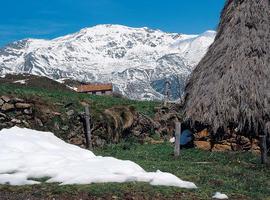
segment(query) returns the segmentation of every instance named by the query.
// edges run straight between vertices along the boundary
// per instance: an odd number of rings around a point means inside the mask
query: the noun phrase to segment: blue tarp
[[[192,141],[193,137],[193,135],[191,131],[187,129],[185,130],[181,133],[180,141],[180,145],[186,145],[190,142]]]

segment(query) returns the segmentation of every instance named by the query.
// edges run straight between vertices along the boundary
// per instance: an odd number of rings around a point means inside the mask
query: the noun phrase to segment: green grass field
[[[182,150],[180,158],[176,159],[172,156],[173,148],[170,144],[147,145],[131,144],[126,143],[117,145],[109,146],[103,149],[95,149],[96,155],[111,156],[121,159],[134,161],[148,171],[154,171],[159,170],[172,173],[184,180],[195,182],[199,189],[191,190],[183,189],[172,187],[161,187],[153,186],[143,183],[130,183],[118,184],[114,183],[100,184],[82,185],[60,186],[56,184],[44,184],[33,186],[22,186],[18,187],[10,186],[0,186],[0,195],[7,194],[15,195],[18,194],[24,195],[31,194],[31,197],[65,199],[70,196],[72,200],[81,197],[86,197],[90,199],[132,199],[131,196],[135,199],[184,199],[188,200],[193,199],[211,199],[213,193],[219,191],[225,193],[232,199],[270,200],[270,168],[260,164],[259,157],[250,153],[237,153],[233,152],[227,153],[213,153],[194,149]]]
[[[199,188],[195,190],[189,190],[172,187],[156,187],[143,183],[133,183],[117,184],[113,183],[101,184],[61,186],[57,184],[49,184],[45,183],[33,186],[23,186],[17,187],[5,185],[0,185],[0,199],[81,199],[184,199],[188,200],[193,199],[210,199],[215,192],[219,191],[228,195],[231,199],[270,200],[270,168],[260,164],[259,156],[249,153],[214,153],[202,151],[194,149],[182,150],[180,158],[176,159],[172,156],[173,148],[170,144],[146,145],[141,145],[131,142],[111,146],[101,149],[95,149],[96,155],[111,156],[121,159],[131,160],[137,163],[148,171],[154,171],[159,170],[172,173],[185,180],[194,182]],[[150,116],[154,116],[154,108],[160,104],[158,102],[140,101],[134,101],[122,98],[118,98],[107,96],[93,96],[71,92],[56,91],[39,88],[31,88],[6,84],[0,84],[0,95],[16,95],[17,97],[38,98],[51,103],[74,103],[79,109],[83,109],[79,101],[87,101],[91,103],[91,108],[97,113],[116,105],[125,105],[134,106],[136,110]],[[44,176],[43,180],[47,180]]]

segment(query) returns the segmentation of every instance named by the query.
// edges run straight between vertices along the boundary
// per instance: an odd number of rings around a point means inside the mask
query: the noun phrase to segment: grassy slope
[[[99,96],[95,95],[81,94],[74,92],[64,92],[60,90],[58,91],[39,88],[29,88],[24,86],[20,86],[9,84],[0,84],[0,95],[5,95],[9,94],[11,95],[15,95],[19,97],[25,97],[29,98],[34,97],[38,97],[46,101],[53,103],[61,103],[65,104],[69,103],[73,103],[77,105],[78,109],[83,109],[79,103],[81,101],[89,101],[91,105],[91,109],[97,113],[103,111],[104,109],[119,105],[125,105],[134,106],[137,111],[145,114],[149,116],[154,116],[154,107],[158,105],[158,102],[143,101],[139,101],[131,100],[123,98],[119,98],[108,96]]]
[[[160,199],[164,198],[179,199],[210,199],[213,193],[217,191],[224,192],[234,199],[270,199],[270,169],[260,165],[258,158],[250,153],[215,153],[205,152],[193,149],[182,151],[182,157],[178,159],[174,159],[171,154],[173,149],[169,144],[153,145],[143,145],[121,144],[116,146],[111,146],[105,149],[98,149],[94,152],[99,155],[112,156],[122,159],[128,159],[134,161],[139,164],[148,171],[154,171],[158,169],[173,173],[183,179],[195,182],[199,188],[193,191],[170,187],[153,187],[147,184],[139,183],[111,184],[96,184],[80,186],[59,186],[56,184],[43,184],[36,186],[24,186],[18,187],[4,186],[0,186],[0,199],[5,199],[3,195],[8,195],[8,199],[12,199],[12,196],[21,196],[38,198],[46,198],[57,197],[67,199],[70,197],[74,198],[79,196],[96,197],[102,196],[110,200],[113,196],[123,198],[127,198],[128,195],[134,196],[138,199]],[[131,100],[100,96],[92,96],[67,92],[53,91],[37,88],[27,88],[4,84],[0,84],[0,95],[10,94],[22,97],[39,97],[48,102],[63,103],[63,104],[72,102],[79,106],[78,101],[90,101],[92,109],[97,112],[115,105],[132,105],[139,111],[151,116],[154,114],[154,108],[159,103],[149,102],[131,101]]]
[[[9,191],[13,194],[22,194],[26,192],[38,197],[53,197],[60,198],[66,195],[75,199],[79,195],[83,195],[89,197],[104,197],[108,199],[119,197],[119,199],[128,199],[127,196],[132,196],[136,199],[202,199],[210,199],[214,192],[219,191],[226,193],[232,199],[248,199],[252,200],[261,199],[265,200],[270,198],[270,169],[264,166],[260,165],[258,157],[250,153],[212,153],[193,149],[187,150],[182,150],[181,158],[176,159],[172,156],[173,148],[170,144],[146,145],[135,145],[122,144],[118,145],[110,146],[105,149],[99,149],[95,150],[96,155],[113,156],[120,159],[128,159],[134,161],[143,167],[146,171],[154,171],[159,170],[173,173],[184,180],[192,181],[196,183],[199,189],[195,190],[189,190],[172,187],[161,187],[151,186],[147,184],[139,183],[133,183],[117,184],[113,183],[76,186],[59,186],[55,184],[42,184],[39,186],[24,186],[18,187],[4,186],[0,186],[0,195],[5,191]]]

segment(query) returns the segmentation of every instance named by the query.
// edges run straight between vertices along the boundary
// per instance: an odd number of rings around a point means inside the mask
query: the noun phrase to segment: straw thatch
[[[242,133],[258,135],[259,134],[266,134],[270,121],[270,0],[228,0],[226,3],[221,15],[221,20],[218,29],[217,35],[214,42],[210,47],[206,55],[194,70],[186,87],[183,107],[187,118],[194,122],[206,125],[212,128],[213,132],[217,132],[217,130],[225,130],[230,127],[235,129]]]

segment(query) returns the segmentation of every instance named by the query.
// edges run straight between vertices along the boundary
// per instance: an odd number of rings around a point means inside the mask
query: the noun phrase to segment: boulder
[[[3,113],[0,112],[0,117],[5,118],[7,118],[7,115]]]
[[[0,99],[0,106],[1,106],[5,103],[4,100]]]
[[[232,151],[232,147],[231,144],[227,143],[222,143],[224,144],[215,144],[212,149],[212,151],[217,152],[219,152]]]
[[[15,118],[11,120],[12,123],[19,124],[21,123],[21,120],[17,119],[16,120]]]
[[[16,103],[15,106],[16,108],[21,109],[27,109],[31,108],[31,104],[25,103]]]
[[[13,98],[9,101],[15,104],[16,103],[21,103],[26,102],[22,99],[18,98]]]
[[[34,114],[33,113],[32,109],[24,109],[23,113],[27,114],[28,115]]]
[[[44,126],[42,121],[38,118],[35,118],[35,121],[38,126],[43,127]]]
[[[203,150],[207,150],[207,151],[211,150],[211,145],[209,141],[194,141],[194,143],[196,147],[197,148]]]
[[[68,110],[66,113],[69,117],[75,114],[75,111],[73,110]]]
[[[1,98],[4,102],[8,103],[10,100],[11,99],[7,96],[1,96]]]
[[[15,107],[13,104],[5,103],[4,104],[1,108],[1,110],[5,111],[9,111],[14,109]]]
[[[209,139],[210,135],[207,129],[205,129],[202,131],[194,134],[195,141],[196,140],[207,140],[208,137]]]
[[[30,124],[26,121],[24,120],[23,119],[22,124],[25,126],[23,127],[30,128],[31,128]]]

